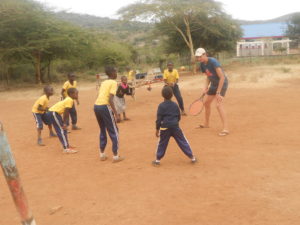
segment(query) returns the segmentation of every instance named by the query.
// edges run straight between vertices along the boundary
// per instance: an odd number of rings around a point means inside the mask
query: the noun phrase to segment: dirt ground
[[[120,124],[120,153],[127,158],[118,164],[112,164],[111,141],[106,149],[110,159],[104,163],[99,160],[98,143],[99,128],[93,113],[93,104],[96,97],[96,92],[94,84],[85,85],[80,92],[81,105],[77,106],[81,131],[74,131],[69,135],[70,143],[76,146],[80,153],[73,155],[62,155],[60,144],[56,138],[48,138],[47,129],[43,131],[45,147],[37,147],[36,142],[36,131],[31,109],[33,102],[40,94],[40,90],[0,93],[0,119],[4,124],[13,151],[29,203],[38,224],[49,225],[219,225],[300,225],[300,139],[300,100],[300,65],[285,66],[276,65],[267,67],[232,68],[229,72],[230,85],[226,98],[226,108],[230,124],[230,135],[222,138],[217,135],[222,127],[215,107],[212,112],[211,129],[195,129],[203,120],[203,115],[182,117],[181,126],[195,153],[199,160],[198,164],[192,165],[179,149],[172,139],[160,168],[151,166],[157,143],[154,124],[157,105],[163,100],[160,96],[161,84],[154,85],[150,93],[143,87],[138,89],[136,102],[127,97],[128,115],[131,121]],[[18,225],[20,220],[2,174],[0,172],[0,225]],[[182,75],[180,81],[180,86],[186,108],[199,95],[199,91],[203,84],[203,77]],[[53,215],[49,212],[56,207],[63,207]],[[51,100],[52,104],[60,98],[57,93]]]

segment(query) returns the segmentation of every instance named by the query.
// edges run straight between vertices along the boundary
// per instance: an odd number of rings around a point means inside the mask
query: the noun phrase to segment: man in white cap
[[[215,98],[217,101],[217,109],[221,118],[223,124],[223,128],[219,135],[224,136],[228,135],[229,133],[226,114],[224,108],[224,99],[228,86],[228,80],[218,60],[212,57],[208,57],[206,51],[202,48],[198,48],[195,53],[196,61],[200,61],[200,70],[205,73],[207,77],[202,93],[205,93],[207,96],[204,102],[205,110],[205,124],[198,126],[201,128],[209,128],[209,120],[211,112],[211,104]]]

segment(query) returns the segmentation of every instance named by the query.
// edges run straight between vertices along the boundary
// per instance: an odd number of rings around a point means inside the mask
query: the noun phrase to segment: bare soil
[[[138,88],[136,102],[127,97],[127,113],[131,121],[120,123],[120,153],[127,158],[118,164],[112,164],[111,142],[107,145],[108,161],[103,162],[99,160],[98,140],[99,130],[93,111],[93,106],[96,96],[95,84],[88,84],[80,90],[81,105],[77,106],[81,130],[70,133],[69,137],[71,145],[75,145],[80,152],[74,155],[63,155],[57,138],[49,138],[47,128],[43,132],[45,147],[36,146],[36,131],[31,109],[34,101],[40,94],[40,90],[0,93],[0,119],[4,124],[17,164],[29,203],[38,224],[51,225],[210,225],[300,225],[300,142],[299,138],[300,130],[300,76],[300,67],[296,65],[283,66],[276,65],[263,67],[233,68],[228,73],[230,85],[226,98],[226,109],[230,124],[230,135],[221,138],[217,134],[221,128],[221,123],[216,110],[212,112],[211,129],[195,129],[203,120],[203,115],[182,117],[181,126],[199,161],[196,165],[192,165],[179,149],[172,139],[159,169],[150,165],[154,158],[157,142],[154,125],[157,106],[163,100],[160,96],[161,84],[154,84],[151,93],[144,87]],[[0,225],[19,225],[19,218],[2,173],[0,173]],[[186,107],[199,96],[204,77],[198,75],[181,75],[180,86]],[[51,104],[59,100],[58,93],[51,100]]]

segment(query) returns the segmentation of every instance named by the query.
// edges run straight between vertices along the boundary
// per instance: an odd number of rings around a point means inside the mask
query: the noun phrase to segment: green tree
[[[222,51],[230,51],[235,49],[236,42],[241,35],[241,29],[231,18],[224,15],[217,17],[212,18],[208,17],[201,18],[200,14],[198,20],[205,24],[205,26],[199,26],[196,30],[192,32],[192,38],[195,46],[199,46],[204,47],[209,50],[210,53],[215,54]],[[177,32],[169,28],[166,24],[161,23],[156,26],[159,32],[163,32],[167,39],[165,39],[163,45],[165,50],[168,54],[172,53],[176,53],[182,55],[186,55],[189,51],[189,49],[182,38],[178,36]],[[179,21],[178,26],[184,29],[184,24]],[[195,23],[195,28],[197,25]]]
[[[208,45],[212,47],[214,43],[218,48],[214,48],[215,51],[220,51],[229,49],[228,45],[232,46],[232,42],[238,39],[241,34],[240,29],[230,17],[223,12],[220,3],[213,0],[145,0],[140,2],[132,4],[119,10],[119,14],[125,19],[130,20],[151,20],[156,24],[162,35],[168,36],[169,45],[168,50],[172,45],[179,53],[179,50],[183,51],[188,50],[192,61],[194,60],[194,45],[203,46]],[[220,44],[216,43],[215,41],[220,41]],[[184,48],[182,43],[184,43]]]
[[[21,60],[31,62],[34,66],[36,83],[41,83],[43,80],[43,72],[46,67],[50,68],[50,64],[53,59],[72,57],[73,55],[80,54],[80,49],[88,43],[84,35],[81,30],[63,22],[57,20],[38,3],[28,0],[2,0],[0,7],[0,40],[1,60],[7,64],[8,64],[16,60]]]
[[[298,43],[300,43],[300,13],[295,13],[292,17],[288,23],[287,35],[288,35],[291,40],[295,40]]]

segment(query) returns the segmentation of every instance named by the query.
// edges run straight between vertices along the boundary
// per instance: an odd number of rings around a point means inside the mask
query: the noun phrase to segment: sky
[[[300,12],[300,1],[296,0],[286,0],[282,1],[266,0],[219,0],[217,1],[223,3],[223,8],[226,13],[230,15],[235,19],[246,20],[264,20],[271,19],[295,12]],[[56,10],[67,10],[68,12],[72,12],[93,15],[103,17],[117,18],[116,12],[120,8],[132,3],[136,2],[136,0],[69,0],[35,0],[41,2],[52,8]]]

